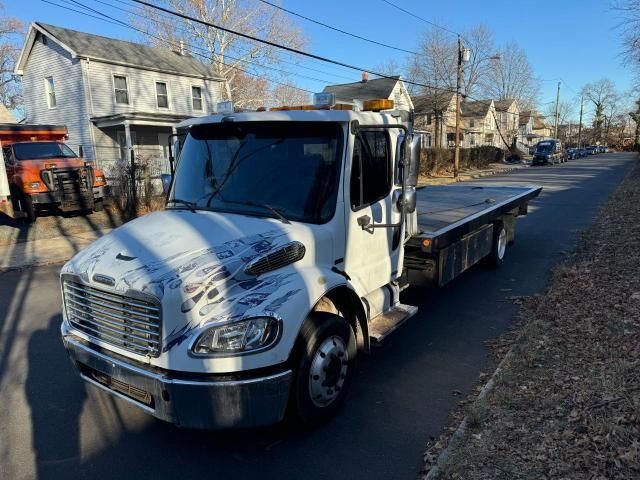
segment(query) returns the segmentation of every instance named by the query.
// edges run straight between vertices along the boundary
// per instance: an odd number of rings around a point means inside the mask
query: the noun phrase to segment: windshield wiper
[[[183,205],[187,207],[191,212],[195,213],[197,205],[196,202],[189,201],[181,199],[173,198],[174,199],[170,199],[168,203],[171,203]]]
[[[281,209],[280,209],[267,204],[262,204],[257,202],[249,201],[229,200],[221,198],[224,203],[234,204],[260,208],[267,209],[273,213],[276,217],[282,221],[282,223],[288,224],[292,223],[282,214]]]

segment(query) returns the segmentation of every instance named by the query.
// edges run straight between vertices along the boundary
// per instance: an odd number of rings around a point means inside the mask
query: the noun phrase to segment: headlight
[[[547,160],[548,159],[551,159],[552,156],[550,155],[546,155]]]
[[[280,323],[277,319],[270,317],[257,317],[251,319],[224,325],[209,328],[198,338],[193,347],[193,352],[197,354],[226,353],[239,353],[266,348],[273,345],[279,337]]]
[[[100,175],[95,177],[95,181],[98,183],[104,183],[105,181],[105,177]]]
[[[40,188],[41,184],[40,182],[31,182],[27,184],[26,183],[27,188],[32,189],[36,189]]]

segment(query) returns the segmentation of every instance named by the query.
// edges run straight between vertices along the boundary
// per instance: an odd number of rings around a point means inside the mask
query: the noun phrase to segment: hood
[[[296,223],[284,224],[278,220],[202,211],[194,213],[187,210],[166,210],[147,215],[124,225],[101,238],[71,259],[63,269],[62,273],[72,273],[80,276],[84,282],[104,288],[104,284],[96,283],[94,277],[107,276],[114,280],[108,288],[124,293],[130,289],[151,294],[160,299],[170,290],[181,288],[186,294],[194,293],[215,282],[233,278],[237,281],[253,282],[255,277],[243,273],[247,263],[293,241],[301,242],[306,248],[305,257],[296,264],[332,262],[333,248],[329,231],[322,226]]]
[[[32,160],[28,159],[18,161],[20,166],[25,169],[30,169],[43,170],[54,166],[59,169],[72,168],[80,168],[85,166],[86,160],[80,158],[57,157],[59,158],[53,158]]]

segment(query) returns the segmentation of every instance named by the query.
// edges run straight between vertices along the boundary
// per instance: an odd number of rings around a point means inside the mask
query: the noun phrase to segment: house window
[[[129,104],[128,89],[128,84],[126,76],[118,75],[113,75],[114,86],[115,100],[116,104]]]
[[[155,82],[156,89],[156,93],[157,103],[158,108],[169,108],[168,89],[166,82]]]
[[[56,107],[57,105],[56,97],[55,92],[55,86],[54,82],[53,77],[45,77],[45,87],[47,99],[48,108],[52,109]]]
[[[197,86],[193,86],[191,87],[192,99],[192,104],[193,110],[198,111],[202,111],[203,109],[202,92],[202,87]]]
[[[432,116],[433,115],[429,114],[427,116],[427,125],[431,125],[432,123]]]
[[[374,203],[387,196],[391,188],[392,179],[390,151],[387,134],[382,131],[362,131],[356,137],[354,146],[350,185],[351,208],[355,210]]]
[[[470,119],[470,128],[474,128],[475,126],[475,121],[474,119]]]

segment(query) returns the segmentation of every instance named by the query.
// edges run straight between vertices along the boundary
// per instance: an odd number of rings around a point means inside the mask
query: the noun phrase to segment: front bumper
[[[101,200],[104,196],[103,187],[93,187],[92,191],[84,193],[78,192],[74,192],[71,194],[56,190],[38,193],[29,194],[34,204],[60,204],[71,210],[86,208],[92,208],[95,201]]]
[[[98,351],[91,345],[72,334],[63,334],[64,345],[83,380],[138,407],[157,418],[185,427],[210,429],[247,428],[273,424],[283,420],[287,404],[292,375],[291,370],[282,370],[260,376],[233,379],[226,377],[205,375],[188,375],[140,365],[135,365],[112,353],[106,354]]]

